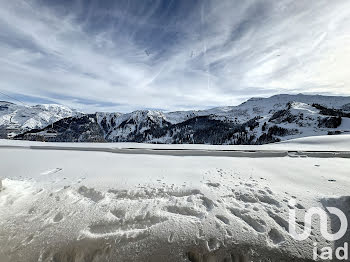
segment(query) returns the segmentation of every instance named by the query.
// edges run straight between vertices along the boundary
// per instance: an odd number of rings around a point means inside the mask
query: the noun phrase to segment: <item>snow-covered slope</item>
[[[76,111],[64,106],[55,104],[44,104],[40,105],[30,106],[19,105],[4,101],[0,101],[0,137],[6,137],[7,133],[10,137],[23,132],[37,128],[42,128],[63,118],[69,117],[77,114]]]
[[[162,112],[156,111],[144,110],[140,110],[127,114],[106,114],[102,115],[98,113],[98,121],[100,125],[103,129],[105,133],[105,139],[108,141],[114,141],[116,137],[120,140],[128,141],[134,137],[133,139],[136,140],[135,136],[139,136],[139,140],[140,139],[145,141],[150,139],[149,135],[149,131],[153,129],[160,129],[165,128],[170,126],[170,123],[167,122],[165,116]]]
[[[310,95],[305,95],[301,94],[295,95],[282,94],[280,95],[276,95],[266,98],[252,98],[237,106],[233,106],[219,107],[207,110],[197,111],[183,111],[166,113],[166,115],[170,122],[175,123],[179,123],[196,116],[213,115],[227,117],[235,119],[236,118],[241,121],[246,121],[258,115],[267,115],[277,111],[285,107],[285,105],[291,102],[298,102],[309,105],[316,104],[324,105],[324,107],[331,108],[341,109],[350,111],[350,97],[334,96]]]
[[[266,152],[259,157],[248,154],[260,147],[254,146],[164,145],[138,144],[147,149],[170,149],[163,155],[139,154],[136,149],[131,153],[107,152],[106,147],[125,147],[125,144],[68,144],[2,140],[0,144],[0,174],[2,182],[0,189],[0,262],[94,261],[173,262],[209,262],[213,261],[244,262],[311,262],[315,242],[319,250],[327,247],[338,248],[350,239],[350,230],[340,240],[328,242],[321,236],[319,219],[315,216],[312,222],[312,234],[304,241],[296,241],[288,231],[289,210],[295,209],[297,215],[296,224],[298,232],[304,228],[304,215],[309,208],[316,207],[323,210],[327,207],[337,207],[350,219],[349,175],[350,161],[335,154],[309,157],[302,155],[271,156]],[[302,144],[310,150],[327,151],[331,148],[341,151],[350,151],[348,135],[298,139],[293,141],[261,146],[272,151],[295,150]],[[212,153],[245,148],[247,155],[243,157],[221,157],[188,155],[189,149],[214,149]],[[328,232],[338,231],[337,218],[329,215]],[[182,155],[176,156],[171,154],[172,148],[187,147]],[[297,202],[295,206],[290,205],[291,198]]]
[[[21,139],[48,141],[85,142],[99,141],[114,142],[137,142],[179,144],[189,143],[204,144],[264,144],[301,137],[345,133],[350,132],[350,106],[350,97],[316,96],[301,95],[278,95],[267,98],[253,98],[238,106],[214,108],[209,110],[195,111],[164,112],[147,110],[134,112],[126,114],[116,113],[97,113],[93,116],[87,117],[83,116],[69,119],[70,125],[66,130],[59,127],[63,125],[59,121],[56,127],[27,133],[16,138]],[[98,127],[94,127],[95,131],[93,137],[89,137],[88,133],[91,126],[96,126],[96,121],[102,132],[97,132]],[[79,136],[78,132],[84,132],[88,135],[83,137]],[[99,133],[103,134],[99,138],[95,135]],[[73,123],[79,121],[79,125]]]

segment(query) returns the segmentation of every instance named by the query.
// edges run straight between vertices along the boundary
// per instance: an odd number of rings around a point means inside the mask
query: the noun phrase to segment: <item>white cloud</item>
[[[155,2],[152,8],[139,4],[129,8],[101,10],[94,5],[89,7],[89,13],[83,20],[78,18],[83,11],[84,1],[78,1],[72,10],[61,12],[56,6],[47,6],[36,1],[4,1],[0,2],[0,72],[2,82],[1,91],[48,99],[87,111],[101,110],[126,111],[144,108],[157,108],[172,110],[236,104],[252,96],[291,92],[314,92],[350,95],[348,72],[350,65],[350,40],[350,2],[346,0],[326,1],[260,1],[256,0],[242,1],[204,1],[187,8],[191,11],[180,19],[171,15],[172,7],[162,11],[167,14],[161,19],[157,19],[161,1]],[[139,40],[151,39],[145,43]],[[98,28],[97,23],[105,24]]]

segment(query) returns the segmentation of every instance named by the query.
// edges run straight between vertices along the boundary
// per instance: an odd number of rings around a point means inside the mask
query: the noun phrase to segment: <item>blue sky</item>
[[[0,91],[28,103],[59,103],[88,112],[99,111],[118,111],[125,112],[144,108],[168,110],[201,109],[217,106],[235,105],[253,96],[268,96],[279,93],[312,93],[338,95],[350,95],[350,0],[293,1],[255,0],[238,1],[214,0],[85,0],[0,0],[0,70],[1,82]]]

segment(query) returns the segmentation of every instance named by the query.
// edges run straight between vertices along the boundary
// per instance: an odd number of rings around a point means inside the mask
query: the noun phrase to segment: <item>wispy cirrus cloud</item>
[[[1,90],[15,96],[20,96],[29,103],[45,100],[68,105],[86,111],[104,110],[113,111],[127,111],[145,108],[156,108],[172,110],[236,104],[251,96],[264,96],[280,93],[312,92],[350,95],[350,81],[347,76],[350,63],[350,2],[346,0],[326,1],[274,1],[270,0],[228,1],[187,1],[183,0],[165,1],[121,1],[62,1],[44,0],[8,1],[0,0],[0,60]]]

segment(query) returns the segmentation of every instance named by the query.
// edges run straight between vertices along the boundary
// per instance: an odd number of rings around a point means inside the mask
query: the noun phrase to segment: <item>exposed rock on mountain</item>
[[[100,126],[97,122],[96,114],[89,114],[80,116],[62,119],[47,127],[42,129],[35,129],[26,132],[16,137],[26,140],[39,141],[74,142],[105,142],[104,135],[103,131]]]

